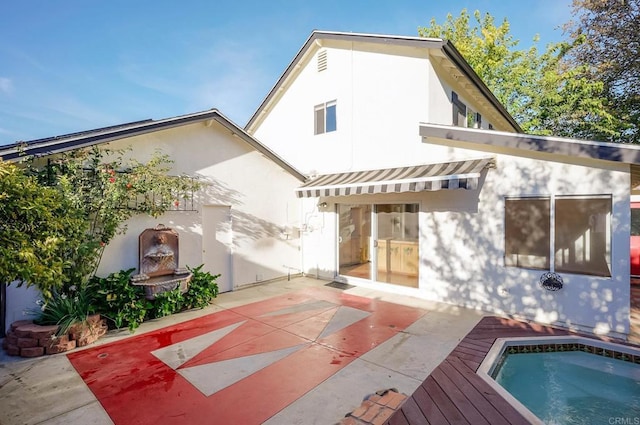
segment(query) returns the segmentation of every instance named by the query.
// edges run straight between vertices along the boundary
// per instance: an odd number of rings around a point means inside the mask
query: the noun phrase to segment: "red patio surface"
[[[359,357],[405,329],[425,314],[424,310],[346,294],[321,288],[311,288],[294,293],[218,312],[180,324],[91,349],[69,354],[68,358],[115,424],[257,424],[265,421]]]

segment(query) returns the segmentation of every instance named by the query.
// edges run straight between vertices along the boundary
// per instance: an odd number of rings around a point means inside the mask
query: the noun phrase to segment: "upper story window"
[[[314,134],[316,135],[334,131],[337,129],[336,108],[337,103],[335,100],[322,104],[314,106]]]
[[[467,108],[467,127],[479,129],[482,125],[482,117],[480,113],[474,111],[470,108]]]
[[[611,237],[610,224],[612,208],[612,196],[563,196],[552,198],[517,198],[505,200],[505,266],[509,266],[548,270],[567,273],[611,277]]]
[[[463,102],[459,100],[457,93],[452,92],[452,97],[453,125],[456,126],[467,127],[467,107]]]
[[[482,118],[481,114],[466,106],[459,98],[457,93],[452,91],[452,99],[453,125],[456,126],[472,128],[482,128]]]

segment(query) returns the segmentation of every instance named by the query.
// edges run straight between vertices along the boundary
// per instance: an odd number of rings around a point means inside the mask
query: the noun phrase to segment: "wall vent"
[[[318,73],[327,69],[327,52],[326,50],[322,50],[318,52],[317,57],[317,61]]]

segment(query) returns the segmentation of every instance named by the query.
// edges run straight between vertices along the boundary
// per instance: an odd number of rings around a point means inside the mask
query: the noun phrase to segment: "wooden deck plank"
[[[462,361],[463,361],[466,366],[470,369],[475,372],[478,370],[481,364],[481,362],[478,362],[469,360],[465,360],[459,359]]]
[[[458,359],[450,358],[446,360],[457,368],[457,370],[464,375],[471,385],[477,389],[506,419],[511,424],[530,424],[513,406],[493,390],[477,373],[465,367],[464,363]]]
[[[449,422],[423,387],[419,386],[413,394],[412,397],[425,416],[429,422],[433,424],[444,425],[449,425]]]
[[[427,393],[447,419],[450,424],[455,425],[465,425],[469,423],[460,412],[447,395],[430,375],[422,385]]]
[[[480,353],[470,354],[466,353],[458,352],[454,350],[451,354],[459,358],[476,362],[481,363],[486,355],[486,353]]]
[[[402,412],[406,418],[409,423],[413,425],[430,425],[430,422],[425,417],[413,398],[409,396],[402,406]]]
[[[492,345],[491,341],[474,340],[466,338],[461,341],[460,341],[459,345],[467,348],[471,348],[481,350],[489,350]]]
[[[459,353],[463,353],[475,356],[477,356],[480,350],[476,347],[468,347],[460,344],[451,352]]]
[[[445,373],[441,366],[440,366],[431,373],[434,379],[452,401],[456,407],[467,420],[470,423],[474,425],[490,425],[489,423],[469,400],[466,395],[466,391],[464,387],[458,387]]]
[[[440,365],[440,369],[460,388],[464,388],[464,394],[471,403],[490,424],[495,425],[511,425],[493,404],[491,404],[477,388],[475,381],[467,379],[467,375],[458,369],[462,369],[471,372],[462,362],[450,362],[446,360]]]
[[[492,334],[491,336],[483,338],[480,338],[474,339],[473,336],[468,336],[464,341],[481,342],[490,346],[494,343],[496,338],[496,334]]]
[[[386,425],[411,425],[407,420],[401,409],[399,409],[392,415],[386,423]]]

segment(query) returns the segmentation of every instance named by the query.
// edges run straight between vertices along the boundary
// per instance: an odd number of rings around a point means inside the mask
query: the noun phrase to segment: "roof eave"
[[[31,144],[27,141],[23,144],[14,144],[0,149],[0,159],[9,162],[16,162],[23,158],[31,156],[41,157],[58,154],[77,149],[81,149],[100,144],[137,136],[190,124],[214,120],[245,142],[277,164],[300,181],[305,181],[307,177],[237,125],[216,109],[154,121],[150,120],[140,122],[124,127],[107,127],[112,130],[99,129],[93,132],[89,131],[81,133],[75,133],[69,137],[61,136],[57,138],[47,138],[46,142]]]
[[[503,148],[581,158],[601,160],[636,165],[640,164],[640,146],[614,143],[591,141],[550,136],[533,135],[521,133],[513,133],[491,130],[475,129],[428,123],[420,123],[419,133],[422,138],[436,138],[465,143],[478,144]]]
[[[127,137],[132,137],[149,133],[154,131],[167,129],[198,122],[210,120],[221,114],[215,109],[211,110],[154,121],[148,120],[138,122],[123,126],[115,126],[54,137],[29,141],[6,146],[0,148],[0,158],[5,161],[15,161],[25,156],[45,156],[118,140]]]
[[[489,101],[512,127],[517,133],[523,133],[523,130],[499,100],[495,96],[464,58],[451,42],[447,40],[443,44],[442,49],[456,66],[461,69],[464,73],[478,89]]]

